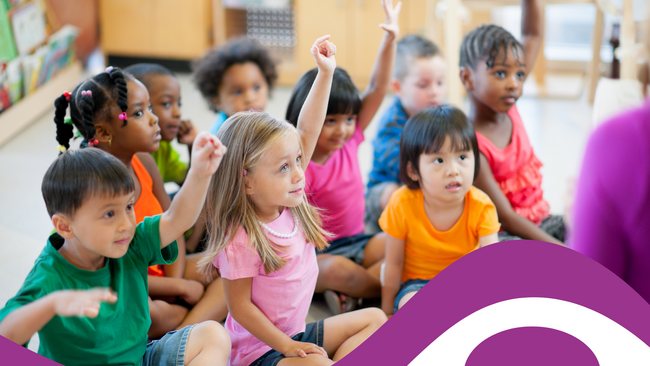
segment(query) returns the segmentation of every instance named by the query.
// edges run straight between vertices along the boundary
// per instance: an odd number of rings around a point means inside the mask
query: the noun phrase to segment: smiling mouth
[[[122,245],[128,244],[130,242],[130,238],[126,238],[122,239],[114,242],[117,244]]]
[[[292,191],[288,192],[291,193],[302,193],[303,189],[304,188],[299,188],[299,189]]]
[[[461,187],[461,184],[458,182],[453,182],[449,184],[444,188],[449,189],[456,189]]]

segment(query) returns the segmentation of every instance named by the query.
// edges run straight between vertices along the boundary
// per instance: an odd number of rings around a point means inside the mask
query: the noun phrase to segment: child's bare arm
[[[540,49],[542,43],[544,32],[544,26],[542,17],[543,9],[540,3],[540,0],[522,0],[522,22],[521,26],[522,42],[525,51],[526,57],[525,61],[526,65],[527,75],[531,72]]]
[[[318,73],[300,112],[297,123],[297,127],[302,143],[304,151],[302,153],[302,169],[306,169],[313,153],[326,116],[327,108],[331,87],[333,74],[336,67],[336,62],[334,56],[336,53],[336,47],[327,40],[331,37],[328,35],[317,39],[310,50],[318,66]]]
[[[382,310],[389,316],[393,314],[394,303],[400,287],[404,260],[404,251],[405,239],[399,239],[395,238],[388,234],[386,237],[385,276],[382,286]]]
[[[486,157],[480,153],[480,160],[481,168],[478,176],[474,184],[478,188],[484,192],[490,197],[494,204],[498,213],[502,228],[510,234],[518,236],[524,239],[537,240],[560,244],[562,243],[542,230],[532,222],[516,213],[506,196],[504,195],[495,179]]]
[[[357,117],[360,127],[365,130],[376,113],[389,89],[393,71],[395,59],[397,38],[399,33],[398,16],[401,9],[401,1],[393,9],[392,0],[382,0],[381,4],[384,10],[386,18],[385,24],[380,24],[380,27],[385,31],[381,41],[376,61],[371,72],[370,82],[367,88],[364,92],[361,98],[362,102],[360,111]]]
[[[492,244],[496,243],[499,241],[498,237],[498,233],[494,233],[492,234],[487,235],[480,237],[479,238],[479,247],[483,247]]]
[[[176,296],[180,297],[190,305],[194,305],[200,300],[204,293],[204,286],[199,281],[187,280],[183,278],[148,276],[149,296]]]
[[[229,280],[224,278],[223,282],[229,311],[232,317],[254,336],[275,350],[287,357],[305,357],[310,353],[317,353],[327,357],[327,353],[323,348],[311,343],[299,342],[293,340],[281,331],[260,311],[258,307],[251,302],[251,296],[252,278],[245,278],[234,280]]]
[[[166,247],[195,223],[203,206],[211,177],[217,169],[223,156],[226,152],[226,147],[215,137],[203,131],[197,137],[193,145],[192,164],[184,184],[172,202],[170,208],[162,214],[159,225],[161,244],[161,248]]]
[[[98,288],[90,290],[63,290],[54,292],[21,307],[8,314],[0,324],[0,335],[18,344],[23,345],[27,343],[35,333],[41,329],[56,315],[67,317],[73,316],[94,318],[99,314],[100,302],[106,302],[113,303],[117,301],[117,295],[108,289]]]

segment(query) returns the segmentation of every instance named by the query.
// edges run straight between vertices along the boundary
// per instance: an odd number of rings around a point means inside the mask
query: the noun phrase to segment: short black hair
[[[145,87],[149,88],[150,76],[163,75],[168,75],[176,78],[176,75],[172,71],[165,67],[159,64],[151,63],[137,63],[139,64],[130,65],[123,70],[131,75],[143,83]]]
[[[413,60],[424,58],[430,58],[443,55],[438,46],[431,41],[417,34],[411,34],[406,36],[397,42],[397,49],[393,76],[401,81],[406,76]]]
[[[419,182],[409,178],[407,167],[409,163],[416,174],[420,177],[419,163],[420,155],[439,152],[449,136],[451,140],[451,149],[463,151],[472,149],[475,160],[473,182],[478,175],[480,167],[480,158],[477,139],[473,126],[466,115],[459,109],[448,105],[427,108],[411,116],[404,127],[400,143],[400,178],[407,187],[414,190],[420,188]]]
[[[97,120],[109,117],[109,111],[112,103],[116,103],[122,112],[126,112],[128,105],[128,97],[127,80],[133,80],[133,76],[116,67],[109,67],[109,72],[102,72],[87,80],[82,82],[69,94],[65,93],[56,98],[54,103],[55,109],[54,121],[56,125],[56,140],[68,150],[70,146],[70,139],[74,138],[73,129],[73,124],[84,139],[81,144],[82,148],[88,145],[88,141],[94,138],[96,132],[94,126]],[[71,124],[64,122],[68,106],[70,107]],[[123,125],[127,125],[127,120],[124,120]]]
[[[358,92],[349,75],[344,69],[337,67],[334,72],[326,115],[345,114],[349,114],[354,115],[358,114],[361,108],[361,100]],[[298,118],[303,105],[306,100],[312,86],[318,73],[318,69],[314,68],[306,72],[297,83],[291,95],[286,114],[286,119],[295,126],[297,126]]]
[[[193,73],[193,80],[196,86],[208,103],[210,109],[217,112],[219,111],[213,101],[214,98],[218,96],[218,90],[222,82],[223,76],[230,67],[236,64],[243,64],[247,62],[251,62],[257,65],[264,76],[269,88],[269,92],[271,92],[277,79],[276,63],[272,58],[268,50],[261,45],[258,41],[243,37],[239,37],[229,41],[220,48],[213,49],[203,57],[193,61],[192,65]]]
[[[87,198],[94,195],[102,195],[114,197],[130,193],[135,190],[134,182],[129,171],[123,163],[115,157],[108,153],[96,148],[88,148],[77,150],[69,150],[60,155],[50,166],[44,176],[41,189],[50,218],[57,213],[73,217],[76,212]]]
[[[508,51],[512,50],[515,56],[520,63],[525,53],[523,45],[510,33],[502,27],[494,25],[483,25],[476,28],[464,37],[461,45],[459,67],[464,67],[474,70],[480,60],[485,59],[487,68],[490,69],[494,66],[496,58],[501,50],[504,52],[503,61],[507,58]]]

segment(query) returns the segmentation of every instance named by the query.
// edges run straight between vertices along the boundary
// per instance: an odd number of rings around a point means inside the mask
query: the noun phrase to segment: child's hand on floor
[[[195,171],[202,175],[210,176],[215,173],[223,157],[227,150],[226,146],[222,144],[218,138],[206,132],[202,132],[197,135],[193,145],[192,151],[190,172]]]
[[[311,49],[312,56],[313,56],[320,71],[324,71],[333,72],[336,67],[336,61],[334,57],[336,53],[336,47],[333,43],[329,42],[330,35],[326,35],[317,39],[313,45]]]
[[[184,293],[181,297],[184,301],[191,305],[195,305],[202,297],[204,293],[204,286],[200,282],[192,280],[185,280]]]
[[[290,346],[286,348],[288,349],[282,354],[286,357],[299,357],[303,358],[307,357],[307,354],[320,354],[327,358],[328,358],[327,352],[323,348],[316,345],[316,344],[305,342],[300,342],[292,340]]]
[[[178,142],[185,145],[192,146],[195,139],[197,137],[198,131],[190,120],[182,120],[180,126],[179,131],[177,137]]]
[[[52,294],[55,298],[54,306],[54,310],[57,315],[68,317],[73,317],[71,316],[94,318],[98,315],[100,308],[102,302],[115,303],[117,300],[117,294],[106,288],[97,288],[90,290],[64,290],[58,291]]]
[[[392,37],[397,38],[399,32],[398,17],[401,10],[402,4],[400,1],[393,9],[392,0],[382,0],[381,3],[385,13],[385,23],[378,26],[383,29],[391,35]]]

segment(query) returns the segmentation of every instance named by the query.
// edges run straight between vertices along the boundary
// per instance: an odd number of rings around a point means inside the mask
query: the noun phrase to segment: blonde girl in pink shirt
[[[306,325],[305,321],[318,276],[318,267],[314,249],[321,250],[327,246],[326,237],[330,235],[322,228],[318,212],[306,202],[304,170],[311,158],[325,116],[335,63],[335,47],[326,36],[317,40],[310,50],[318,66],[318,75],[304,105],[296,128],[287,122],[277,120],[263,112],[240,112],[230,117],[217,134],[230,149],[211,183],[205,207],[209,239],[208,248],[199,264],[206,275],[216,266],[223,279],[229,314],[225,324],[233,344],[229,365],[330,365],[350,352],[365,340],[385,322],[386,316],[378,309],[369,309],[337,316]]]

